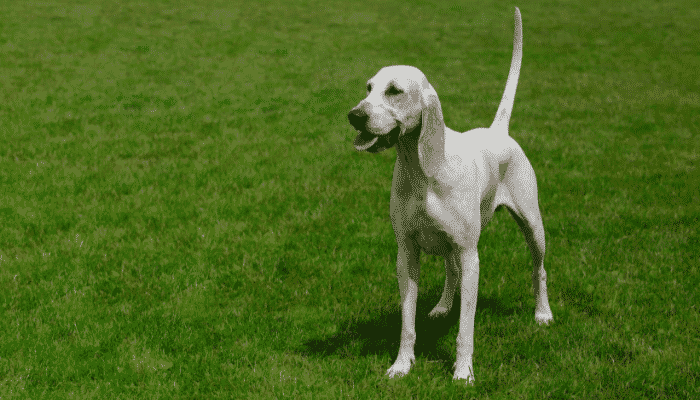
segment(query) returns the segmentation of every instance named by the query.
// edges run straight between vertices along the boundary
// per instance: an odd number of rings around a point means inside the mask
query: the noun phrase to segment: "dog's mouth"
[[[372,153],[377,153],[394,146],[398,140],[400,133],[400,128],[398,125],[388,133],[384,135],[375,135],[365,130],[363,131],[358,130],[358,134],[353,143],[355,148],[359,151],[364,151]]]

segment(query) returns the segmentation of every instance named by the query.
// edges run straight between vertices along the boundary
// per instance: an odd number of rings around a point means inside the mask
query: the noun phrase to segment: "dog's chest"
[[[411,202],[414,206],[407,210],[406,220],[408,223],[408,233],[416,242],[424,252],[432,255],[445,256],[451,252],[454,245],[452,227],[454,224],[450,215],[445,206],[444,201],[437,196],[430,188],[426,188],[415,195]]]

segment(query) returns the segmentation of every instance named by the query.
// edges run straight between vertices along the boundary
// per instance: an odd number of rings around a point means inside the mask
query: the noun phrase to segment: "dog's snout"
[[[348,115],[348,119],[351,125],[357,130],[364,130],[368,117],[367,113],[361,108],[359,107],[350,111]]]

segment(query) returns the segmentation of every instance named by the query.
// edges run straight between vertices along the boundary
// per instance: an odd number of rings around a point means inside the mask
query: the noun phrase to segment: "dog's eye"
[[[387,90],[386,93],[388,95],[395,95],[399,94],[404,92],[394,86],[390,86]]]

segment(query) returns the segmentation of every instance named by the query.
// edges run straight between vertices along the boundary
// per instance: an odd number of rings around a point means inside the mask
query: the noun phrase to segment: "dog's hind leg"
[[[532,282],[536,300],[535,319],[540,324],[548,324],[554,320],[548,301],[546,279],[546,272],[544,267],[545,243],[545,234],[541,214],[539,209],[535,174],[529,162],[521,162],[508,171],[506,178],[510,196],[510,201],[504,203],[512,216],[516,221],[524,235],[532,256],[533,264]],[[513,185],[516,182],[527,182],[528,184]]]
[[[445,269],[446,275],[444,289],[441,297],[438,303],[429,314],[429,317],[433,318],[445,316],[449,313],[453,304],[454,295],[455,291],[459,284],[460,277],[460,273],[458,261],[454,257],[459,256],[454,252],[445,257]]]

